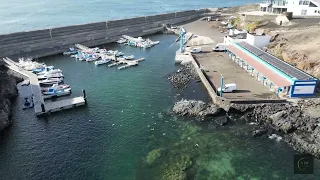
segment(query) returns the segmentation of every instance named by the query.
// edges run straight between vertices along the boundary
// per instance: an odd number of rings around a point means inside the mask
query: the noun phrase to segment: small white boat
[[[95,61],[95,65],[100,65],[105,64],[111,61],[112,60],[107,59],[103,59],[101,60]]]
[[[124,55],[124,53],[123,52],[119,52],[115,54],[117,55],[115,56],[119,57]]]
[[[50,90],[51,89],[53,89],[57,91],[57,90],[66,89],[70,88],[71,89],[70,85],[66,84],[60,84],[62,85],[56,84],[54,84],[50,87],[46,88],[42,88],[42,92],[46,92]]]
[[[123,58],[127,60],[131,60],[134,59],[134,55],[129,55],[131,56],[124,56]]]
[[[43,71],[36,74],[39,75],[43,75],[47,73],[52,74],[58,73],[62,73],[63,72],[59,69],[54,69],[47,71]]]
[[[54,78],[62,78],[65,76],[61,73],[46,73],[42,75],[38,75],[38,79],[41,80],[41,79]]]
[[[86,59],[87,62],[95,61],[99,59],[100,57],[96,55],[93,55],[87,58]]]
[[[120,38],[117,42],[117,43],[122,44],[127,42],[127,40],[123,38]]]
[[[63,78],[46,78],[48,79],[41,80],[38,82],[42,85],[50,85],[59,83],[63,82]]]

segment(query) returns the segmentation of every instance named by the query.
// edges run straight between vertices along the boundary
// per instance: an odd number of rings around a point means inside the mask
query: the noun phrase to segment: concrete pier
[[[7,57],[14,59],[21,57],[32,57],[37,58],[62,53],[70,47],[77,43],[79,43],[89,47],[92,47],[112,42],[116,42],[121,36],[125,34],[134,37],[150,35],[164,30],[164,24],[175,24],[197,19],[205,15],[206,9],[198,9],[196,10],[191,10],[176,12],[147,16],[138,17],[126,19],[114,20],[100,22],[69,26],[38,30],[26,32],[22,32],[0,35],[0,58]]]
[[[29,78],[31,91],[32,91],[34,107],[35,115],[38,116],[49,113],[59,111],[66,109],[83,105],[85,105],[85,97],[79,97],[68,99],[52,102],[45,102],[42,94],[37,75],[23,69],[18,66],[17,66],[15,62],[8,58],[4,58],[3,60],[5,61],[7,67],[18,73],[19,73]]]

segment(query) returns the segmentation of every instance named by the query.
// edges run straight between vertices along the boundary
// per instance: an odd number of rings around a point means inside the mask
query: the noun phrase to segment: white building
[[[261,11],[266,12],[275,13],[292,12],[294,16],[320,16],[320,0],[311,0],[307,1],[301,0],[267,0],[261,3],[260,2],[260,7]]]

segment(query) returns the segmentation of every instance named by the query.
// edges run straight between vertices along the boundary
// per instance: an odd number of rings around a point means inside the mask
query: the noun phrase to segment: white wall
[[[294,89],[293,94],[312,94],[314,93],[315,85],[310,85],[308,86],[295,86]]]
[[[289,12],[293,12],[293,15],[297,15],[299,16],[303,14],[301,14],[302,10],[307,10],[307,14],[305,15],[310,16],[320,16],[320,13],[317,11],[320,11],[320,7],[319,6],[317,7],[309,7],[309,5],[299,5],[299,0],[288,0],[288,4],[286,5],[288,13]],[[314,4],[318,5],[315,3],[314,3]]]
[[[263,35],[259,36],[253,35],[248,33],[247,35],[246,42],[250,44],[259,48],[263,48],[264,47],[268,44],[269,44],[271,37],[272,36],[267,35]]]

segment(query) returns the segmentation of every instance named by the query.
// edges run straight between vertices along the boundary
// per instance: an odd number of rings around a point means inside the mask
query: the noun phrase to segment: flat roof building
[[[256,42],[261,46],[257,48],[250,40],[248,42],[248,36],[250,39],[251,35],[249,33],[246,39],[240,39],[229,37],[225,37],[226,49],[230,57],[253,76],[255,76],[258,80],[262,81],[262,84],[266,86],[266,85],[275,92],[280,93],[288,97],[300,97],[313,96],[315,93],[318,80],[312,76],[282,60],[281,60],[261,49],[259,49],[266,45],[261,45],[268,41],[266,39],[270,40],[270,37],[267,37],[260,42]]]

